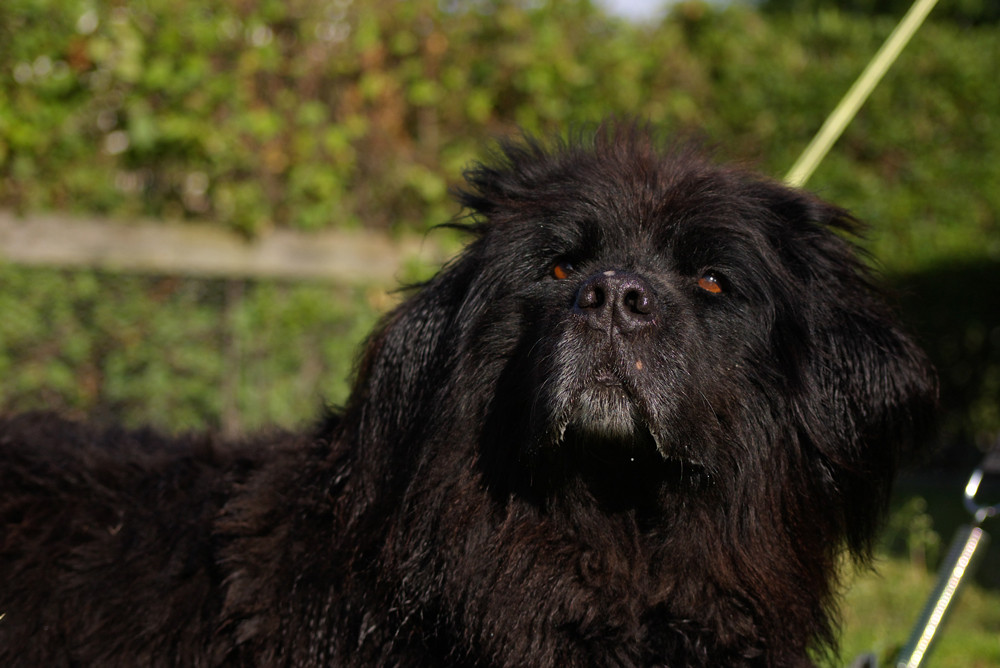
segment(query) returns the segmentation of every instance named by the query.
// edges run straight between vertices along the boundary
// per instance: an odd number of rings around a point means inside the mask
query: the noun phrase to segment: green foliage
[[[852,12],[867,15],[889,15],[899,18],[914,4],[914,0],[764,0],[758,4],[764,12],[807,12],[834,8],[847,12]],[[962,24],[981,24],[1000,20],[1000,5],[993,0],[950,0],[938,4],[933,10],[934,19],[952,21]]]
[[[490,137],[523,128],[550,133],[612,114],[635,115],[726,147],[724,157],[756,162],[775,175],[783,174],[890,31],[896,17],[870,17],[826,7],[812,12],[763,14],[740,4],[723,9],[696,2],[681,3],[658,25],[637,26],[610,19],[590,1],[538,2],[515,0],[464,3],[327,0],[318,1],[148,0],[124,4],[107,0],[8,0],[0,5],[0,205],[22,211],[64,209],[123,217],[189,218],[255,235],[275,225],[304,229],[355,226],[425,229],[456,215],[447,193]],[[923,27],[809,184],[873,224],[866,245],[911,300],[905,302],[942,370],[947,441],[983,440],[1000,429],[1000,310],[994,306],[1000,285],[1000,91],[994,81],[1000,60],[998,26],[933,21]],[[9,387],[44,383],[61,388],[93,361],[81,355],[33,372],[30,357],[11,365]],[[139,374],[146,382],[114,380],[117,394],[180,387],[157,375],[194,365],[189,355]],[[5,287],[5,293],[41,317],[63,317]],[[47,337],[92,339],[97,334],[56,327]],[[224,408],[207,397],[198,415],[215,415]],[[67,295],[82,288],[64,275]],[[12,342],[27,334],[8,328]],[[126,374],[131,362],[114,362]]]
[[[521,4],[513,0],[445,6],[435,1],[270,3],[263,0],[147,0],[141,3],[10,0],[0,10],[0,77],[0,204],[24,210],[67,208],[89,212],[201,219],[254,234],[274,224],[310,228],[351,225],[425,227],[453,214],[446,192],[488,137],[520,127],[547,132],[614,114],[633,114],[679,130],[699,132],[727,147],[731,157],[757,159],[777,174],[786,169],[892,27],[890,18],[872,19],[829,11],[768,17],[739,6],[722,11],[686,2],[660,24],[648,29],[610,20],[587,1]],[[885,225],[885,255],[907,270],[946,254],[980,253],[979,239],[997,238],[997,189],[977,186],[997,182],[1000,94],[993,82],[1000,46],[995,27],[968,29],[932,23],[924,27],[817,176],[816,187],[853,203]]]
[[[381,291],[259,281],[249,283],[185,279],[133,277],[93,272],[68,272],[0,266],[0,376],[0,405],[9,410],[46,408],[134,425],[149,424],[174,433],[208,426],[232,433],[274,424],[290,427],[316,416],[325,401],[338,402],[346,398],[355,348],[374,324],[377,312],[385,308]]]
[[[960,476],[922,476],[918,479],[904,479],[894,499],[889,522],[878,550],[873,570],[856,570],[846,563],[847,587],[842,606],[843,632],[841,658],[836,661],[820,661],[820,665],[841,666],[862,653],[875,652],[881,666],[895,665],[892,660],[909,637],[934,588],[943,559],[959,527],[969,523],[970,518],[962,503],[962,492],[965,482],[964,474]],[[926,664],[930,666],[981,667],[1000,665],[1000,577],[993,566],[1000,558],[1000,545],[996,541],[997,523],[987,522],[983,528],[993,536],[975,571],[967,577]]]
[[[840,658],[819,663],[830,668],[846,665],[856,656],[871,652],[876,654],[879,666],[890,666],[909,635],[934,587],[936,576],[919,565],[897,558],[884,557],[877,560],[875,572],[862,572],[853,577],[842,605],[844,619]],[[926,665],[944,668],[990,668],[1000,663],[1000,594],[969,583],[962,591],[957,603],[937,641]]]
[[[430,0],[407,2],[234,2],[230,0],[146,0],[141,3],[11,0],[0,7],[0,64],[11,76],[0,79],[0,171],[4,185],[0,203],[26,210],[51,207],[208,220],[254,234],[274,224],[311,228],[332,225],[427,226],[451,215],[445,192],[488,136],[520,127],[548,131],[614,114],[634,114],[670,127],[702,132],[741,158],[758,158],[778,173],[788,165],[891,28],[893,23],[829,11],[767,17],[740,6],[721,11],[686,2],[659,25],[648,29],[610,20],[587,0],[553,3],[457,3],[452,7]],[[944,177],[955,202],[974,202],[973,212],[993,232],[996,200],[974,188],[999,161],[970,159],[970,149],[996,153],[997,86],[991,85],[999,49],[995,28],[968,29],[928,24],[859,119],[820,186],[872,199],[864,184],[901,183],[906,193],[883,195],[888,220],[910,221],[924,203],[914,187]],[[933,204],[925,218],[952,220],[955,206]]]
[[[910,563],[920,566],[935,562],[941,547],[941,538],[934,529],[933,517],[927,512],[927,502],[922,496],[914,496],[894,512],[885,531],[884,539],[891,548],[895,546],[906,554]]]

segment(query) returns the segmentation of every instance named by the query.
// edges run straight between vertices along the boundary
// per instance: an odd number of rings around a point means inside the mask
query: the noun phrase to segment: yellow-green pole
[[[785,177],[785,183],[800,188],[806,182],[857,112],[935,5],[938,0],[916,0],[860,76],[826,120],[821,128]]]

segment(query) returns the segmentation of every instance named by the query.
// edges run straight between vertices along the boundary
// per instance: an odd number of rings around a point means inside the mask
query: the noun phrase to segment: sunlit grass
[[[892,660],[911,632],[935,584],[936,575],[902,558],[884,557],[876,561],[876,571],[857,574],[853,580],[843,602],[843,629],[841,663],[831,662],[830,666],[845,665],[862,653],[873,652],[878,657],[880,666],[893,666]],[[987,668],[1000,666],[1000,594],[969,583],[963,591],[925,665],[940,668]]]

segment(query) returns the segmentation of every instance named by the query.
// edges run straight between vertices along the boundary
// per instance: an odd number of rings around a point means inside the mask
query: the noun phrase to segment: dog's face
[[[462,199],[478,218],[478,238],[448,273],[465,287],[460,312],[454,316],[460,376],[482,402],[483,440],[491,462],[509,457],[530,462],[589,458],[597,476],[603,466],[617,479],[631,467],[646,478],[663,463],[701,481],[775,472],[801,460],[815,478],[836,479],[841,467],[868,472],[891,470],[915,407],[933,403],[934,378],[922,354],[896,326],[845,236],[856,224],[842,209],[740,171],[718,167],[686,150],[659,152],[639,133],[625,129],[597,140],[596,148],[550,152],[535,145],[507,145],[500,167],[482,167],[468,174],[471,186]]]
[[[693,203],[659,199],[660,204],[646,207],[636,201],[635,210],[563,212],[570,219],[534,226],[536,240],[530,245],[549,250],[533,262],[535,281],[512,284],[524,321],[530,372],[523,391],[532,395],[533,446],[546,449],[577,441],[630,459],[654,448],[662,457],[699,465],[709,464],[717,454],[705,448],[706,438],[692,438],[692,429],[704,432],[719,429],[718,419],[730,414],[741,396],[746,396],[745,371],[775,373],[776,352],[769,339],[775,325],[776,303],[783,297],[770,287],[787,281],[765,238],[754,238],[754,229],[734,230],[717,212],[730,203],[702,197]],[[729,211],[728,215],[753,216],[753,211]]]
[[[849,238],[858,225],[844,210],[739,169],[721,167],[687,148],[663,148],[635,127],[615,126],[598,132],[595,139],[550,148],[529,142],[504,144],[497,159],[471,170],[460,198],[472,216],[475,238],[461,255],[391,315],[369,349],[356,398],[382,406],[381,413],[368,412],[375,437],[422,444],[428,433],[477,459],[485,482],[500,493],[562,494],[567,480],[582,480],[619,508],[642,504],[663,515],[662,490],[713,497],[706,505],[757,508],[757,513],[823,513],[832,526],[817,531],[844,536],[858,549],[870,538],[899,459],[932,411],[936,390],[933,371],[922,352],[900,328]],[[418,456],[419,446],[403,446],[398,457]]]

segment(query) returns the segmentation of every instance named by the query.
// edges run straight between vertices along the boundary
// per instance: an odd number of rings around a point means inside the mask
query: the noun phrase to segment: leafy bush
[[[290,427],[317,416],[325,401],[337,403],[345,398],[356,346],[373,325],[376,312],[384,308],[382,292],[314,285],[120,276],[95,272],[0,267],[0,377],[0,405],[9,410],[45,407],[132,425],[152,425],[171,432],[210,427],[235,435],[247,429],[271,425]]]
[[[694,2],[681,3],[657,25],[637,26],[610,19],[591,2],[387,0],[145,0],[129,3],[75,0],[5,0],[0,9],[0,205],[24,212],[58,209],[121,217],[186,218],[257,235],[276,225],[308,230],[334,226],[425,229],[457,213],[446,193],[491,137],[521,128],[551,133],[610,114],[635,115],[726,147],[723,156],[755,162],[777,176],[786,170],[893,27],[894,16],[872,17],[825,8],[812,12],[763,14],[740,4],[723,9]],[[1000,308],[987,308],[1000,292],[1000,89],[994,82],[1000,51],[998,25],[944,21],[924,26],[809,185],[873,223],[867,246],[902,290],[918,296],[905,302],[944,371],[947,439],[985,438],[1000,427]],[[188,396],[184,380],[196,368],[218,375],[218,324],[223,301],[201,297],[175,310],[171,343],[178,357],[137,376],[125,357],[111,365],[78,308],[135,310],[157,283],[108,278],[45,273],[50,296],[32,283],[43,274],[7,268],[3,294],[31,315],[4,326],[0,355],[6,360],[7,396],[41,386],[79,408],[103,406],[132,416],[155,390]],[[156,410],[168,424],[220,423],[227,399],[204,397]],[[288,324],[288,336],[317,337],[304,322]],[[190,292],[209,295],[221,289],[211,282]],[[261,386],[282,387],[299,381],[272,379]],[[25,340],[40,341],[30,354],[20,354]],[[261,422],[288,413],[276,407]],[[340,317],[331,310],[313,324]],[[97,394],[85,389],[87,382],[102,385]]]

